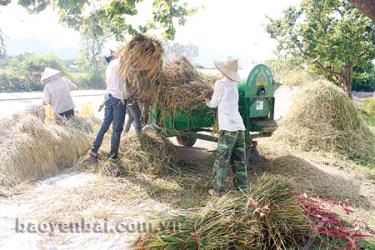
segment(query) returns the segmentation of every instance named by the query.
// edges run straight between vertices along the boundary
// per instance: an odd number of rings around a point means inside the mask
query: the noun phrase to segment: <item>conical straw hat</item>
[[[228,58],[226,62],[214,61],[215,66],[217,67],[219,71],[225,75],[225,76],[234,81],[240,81],[240,77],[238,71],[238,59]]]
[[[41,80],[43,82],[57,75],[61,74],[62,73],[58,70],[47,67],[46,67],[42,75]]]

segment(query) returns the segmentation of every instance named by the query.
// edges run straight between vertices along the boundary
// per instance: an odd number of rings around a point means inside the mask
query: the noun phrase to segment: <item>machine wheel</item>
[[[142,128],[143,133],[144,132],[150,132],[159,133],[161,131],[160,128],[152,124],[148,124],[146,125]]]
[[[195,138],[188,137],[184,136],[177,136],[177,141],[180,145],[185,146],[186,146],[190,147],[194,145],[197,139]]]

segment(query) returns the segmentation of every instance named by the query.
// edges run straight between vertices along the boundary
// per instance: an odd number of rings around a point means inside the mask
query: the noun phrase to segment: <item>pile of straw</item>
[[[176,108],[187,109],[191,109],[200,104],[205,97],[210,97],[213,91],[212,86],[213,79],[210,79],[201,75],[187,59],[183,57],[168,64],[163,69],[162,60],[163,49],[160,42],[152,38],[142,35],[138,35],[120,49],[118,53],[120,60],[120,74],[129,81],[127,90],[138,103],[145,105],[157,103],[164,108],[171,110]]]
[[[157,40],[153,38],[139,34],[121,47],[118,52],[118,56],[120,59],[120,72],[122,76],[128,80],[128,88],[135,99],[141,103],[147,103],[151,102],[149,92],[152,91],[156,91],[157,84],[157,80],[160,76],[163,60],[162,62],[163,49],[162,44]]]
[[[156,98],[159,105],[168,110],[172,110],[178,108],[187,110],[192,109],[201,103],[206,98],[210,98],[213,92],[213,84],[211,79],[206,78],[196,70],[192,64],[185,58],[182,57],[168,64],[164,67],[157,98]]]
[[[172,216],[165,220],[180,223],[164,223],[167,227],[162,230],[148,233],[140,237],[133,246],[134,249],[287,249],[293,247],[300,246],[304,237],[310,236],[312,232],[311,226],[299,204],[294,190],[286,179],[275,176],[265,175],[258,180],[250,191],[250,195],[232,192],[198,210]]]
[[[98,172],[106,176],[117,177],[137,173],[141,173],[153,175],[162,175],[173,172],[176,172],[181,161],[177,148],[166,138],[161,137],[154,133],[143,133],[139,134],[130,134],[123,138],[119,151],[119,160],[100,159],[96,164],[89,160],[87,156],[81,158],[77,168],[81,170],[85,170],[91,172]]]
[[[336,153],[346,158],[367,164],[375,164],[375,136],[364,123],[357,112],[352,102],[342,90],[329,82],[321,81],[317,81],[311,84],[306,85],[297,97],[296,102],[287,115],[280,123],[277,130],[274,134],[275,140],[282,140],[293,146],[305,151],[320,151]]]
[[[45,122],[34,115],[25,113],[27,114],[19,114],[12,117],[1,120],[0,125],[0,185],[13,185],[25,181],[33,181],[50,176],[57,173],[60,168],[71,166],[75,163],[80,154],[84,153],[89,149],[91,141],[91,133],[94,132],[94,126],[96,126],[96,120],[92,119],[88,119],[76,116],[69,120],[61,120],[58,122]]]
[[[178,152],[176,148],[168,139],[161,137],[154,133],[143,133],[137,134],[130,135],[125,138],[124,139],[120,149],[120,157],[121,165],[125,168],[127,172],[140,172],[150,174],[164,174],[176,170],[179,162]]]

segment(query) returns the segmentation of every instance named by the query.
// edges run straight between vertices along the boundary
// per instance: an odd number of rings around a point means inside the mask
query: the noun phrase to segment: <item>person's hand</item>
[[[99,107],[98,112],[101,112],[104,107],[104,104],[101,104]]]

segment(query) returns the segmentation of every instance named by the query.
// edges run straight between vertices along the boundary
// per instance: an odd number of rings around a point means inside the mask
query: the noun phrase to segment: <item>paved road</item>
[[[24,110],[28,107],[34,105],[41,104],[43,94],[40,92],[34,92],[30,93],[0,93],[0,118],[5,117]],[[291,106],[293,102],[293,98],[298,91],[299,87],[294,87],[282,86],[276,90],[275,95],[275,118],[276,120],[282,117],[287,113]],[[99,105],[103,99],[104,91],[100,90],[83,90],[79,91],[73,91],[72,94],[76,107],[79,107],[86,103],[91,102],[97,115],[101,116],[103,115],[96,112]],[[375,97],[375,93],[357,92],[353,92],[353,99],[358,102],[362,101],[368,98]]]
[[[0,118],[2,118],[24,110],[33,105],[37,105],[42,103],[42,96],[43,96],[42,92],[33,92],[31,93],[0,93]],[[95,112],[103,99],[104,91],[101,90],[89,91],[73,91],[72,94],[75,105],[78,107],[82,106],[83,104],[91,102],[94,108]]]
[[[29,107],[33,105],[37,105],[42,103],[42,99],[43,95],[41,92],[34,92],[30,93],[0,93],[0,118],[2,118],[23,111]],[[289,109],[292,103],[292,96],[295,94],[296,90],[295,88],[284,87],[280,87],[275,93],[276,101],[275,118],[277,119],[284,116]],[[102,116],[96,111],[103,99],[104,91],[76,91],[72,92],[73,99],[76,107],[79,107],[86,103],[91,102],[97,115],[100,117]]]

